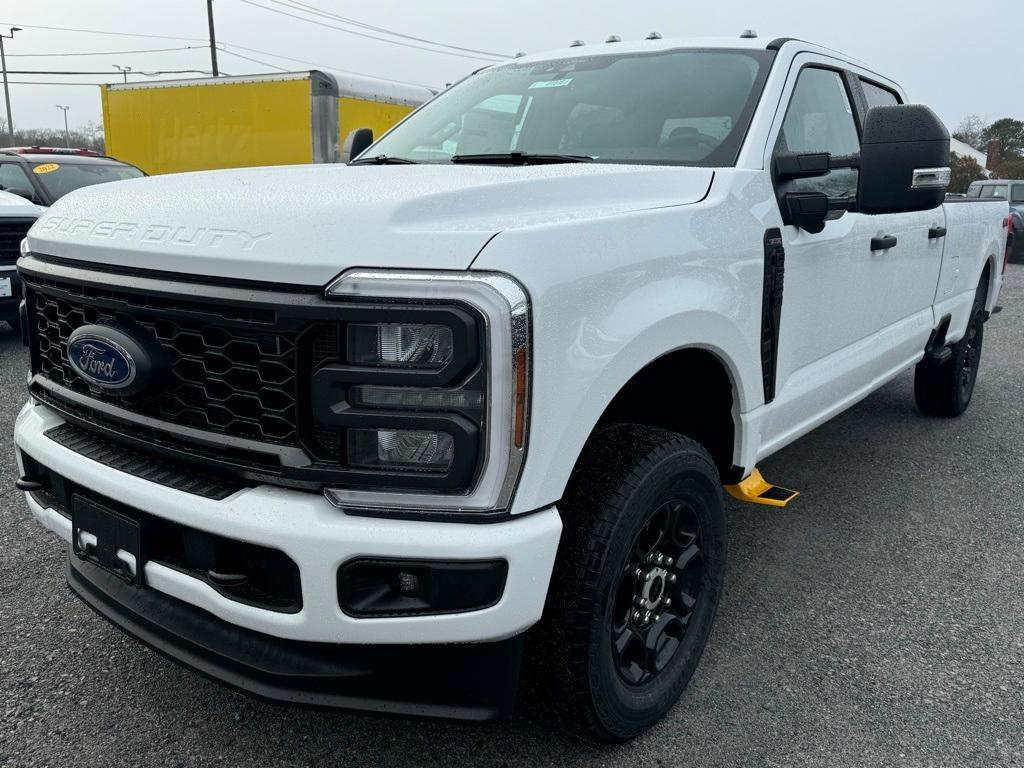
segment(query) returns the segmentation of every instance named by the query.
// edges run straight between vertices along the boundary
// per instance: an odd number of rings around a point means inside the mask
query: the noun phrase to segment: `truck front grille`
[[[296,383],[295,370],[296,332],[281,332],[257,322],[213,323],[188,318],[186,309],[164,306],[157,312],[150,311],[129,296],[105,290],[102,297],[73,296],[64,285],[63,295],[47,292],[46,286],[29,278],[36,326],[35,343],[41,375],[60,386],[153,419],[207,431],[271,443],[294,444],[296,440]],[[72,332],[85,324],[127,322],[144,330],[166,353],[171,362],[159,385],[139,395],[122,395],[91,388],[73,372],[68,361],[68,339]]]
[[[75,425],[106,440],[201,471],[258,482],[270,482],[299,488],[320,489],[344,470],[342,454],[327,451],[317,437],[310,413],[310,378],[315,367],[338,354],[338,305],[325,302],[317,288],[282,290],[251,283],[217,285],[164,277],[156,273],[135,275],[107,272],[55,259],[42,259],[33,254],[18,262],[25,290],[32,372],[30,393]],[[69,338],[76,329],[93,324],[116,326],[147,345],[156,366],[142,392],[127,394],[90,385],[73,370],[68,355]]]
[[[7,266],[15,264],[20,255],[20,244],[35,221],[33,218],[8,218],[0,220],[0,265]]]

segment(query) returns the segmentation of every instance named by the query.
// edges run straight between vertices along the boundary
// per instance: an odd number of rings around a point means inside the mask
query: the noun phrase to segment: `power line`
[[[346,68],[289,57],[271,52],[230,43],[222,43],[221,45],[246,51],[320,69],[363,77],[378,79],[379,76],[350,70]],[[426,88],[433,90],[434,86],[404,81],[392,80],[395,82],[404,85]],[[227,53],[234,55],[232,51],[222,48]]]
[[[109,31],[89,29],[23,24],[15,24],[12,25],[27,29],[37,29],[57,31],[96,34],[114,36],[146,38],[175,40],[193,42],[207,43],[207,39],[164,35],[145,33],[134,33]],[[0,27],[7,26],[11,22],[0,22]]]
[[[84,82],[62,81],[23,81],[9,80],[9,85],[43,85],[66,86],[97,87],[102,85],[110,84],[105,82]],[[225,76],[231,76],[222,70],[221,73]],[[135,81],[135,83],[141,82],[145,83],[145,81]],[[209,74],[209,72],[202,72],[202,74]]]
[[[190,49],[204,47],[208,43],[207,39],[140,33],[118,32],[91,29],[23,24],[14,24],[26,29],[37,29],[66,32],[109,35],[127,37],[167,39],[202,43],[204,46],[186,46]],[[218,43],[219,49],[229,53],[225,46],[236,49],[319,68],[365,77],[377,77],[377,76],[350,70],[345,67],[323,64],[281,55],[271,52],[226,42],[221,39]],[[21,81],[17,84],[50,84],[44,81]],[[399,81],[403,84],[431,88],[433,87],[423,84]],[[264,62],[255,62],[270,66],[275,66]],[[0,22],[1,27],[11,22]],[[79,85],[81,83],[69,83]]]
[[[218,49],[223,53],[242,59],[278,70],[278,71],[285,72],[289,71],[288,69],[257,59],[223,48]]]
[[[72,86],[95,87],[102,84],[100,83],[61,81],[21,81],[9,80],[9,85],[44,85],[67,86]]]
[[[266,0],[272,3],[337,21],[347,24],[405,39],[468,53],[481,54],[488,57],[505,58],[512,58],[508,55],[500,53],[448,44],[425,38],[417,37],[386,28],[372,25],[364,22],[321,9],[298,0]]]
[[[8,70],[8,74],[23,75],[86,76],[112,76],[112,72],[104,71],[65,71],[43,70]],[[195,73],[202,74],[209,74],[210,71],[194,69],[182,69],[178,70],[163,70],[143,72],[137,74],[143,74],[148,76]]]
[[[239,2],[277,14],[302,21],[322,27],[326,27],[347,34],[387,43],[392,45],[425,51],[437,54],[478,60],[493,61],[497,59],[493,55],[484,56],[453,51],[441,50],[385,38],[329,24],[294,14],[275,8],[263,5],[252,0],[239,0]]]
[[[184,46],[171,48],[107,51],[73,52],[30,54],[8,54],[7,58],[24,57],[68,57],[122,55],[167,52],[193,50],[199,49],[203,46]]]

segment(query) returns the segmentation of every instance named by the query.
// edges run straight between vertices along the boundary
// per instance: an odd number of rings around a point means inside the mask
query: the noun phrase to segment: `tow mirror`
[[[856,201],[852,198],[830,198],[822,192],[788,192],[781,196],[782,211],[785,223],[797,226],[813,234],[823,230],[826,222],[833,211],[843,211],[856,210]],[[833,156],[828,153],[784,153],[777,153],[773,160],[774,177],[778,183],[795,179],[821,177],[833,170],[858,167],[860,162],[859,155]]]
[[[948,131],[936,115],[927,107],[919,105],[899,105],[872,108],[868,112],[863,132],[858,189],[858,209],[865,214],[893,213],[928,210],[941,206],[950,181],[949,154],[950,141]]]
[[[344,143],[342,154],[342,162],[347,163],[356,158],[372,144],[374,139],[373,129],[367,128],[359,128],[352,131],[348,134]]]

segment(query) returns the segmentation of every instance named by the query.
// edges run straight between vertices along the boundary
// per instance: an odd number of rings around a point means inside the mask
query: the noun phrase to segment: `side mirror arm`
[[[791,153],[785,152],[776,154],[773,159],[775,177],[779,181],[802,178],[811,178],[825,175],[833,170],[848,168],[860,168],[860,154],[833,156],[828,153]]]
[[[786,224],[792,224],[810,233],[815,234],[822,231],[830,213],[834,211],[854,212],[858,210],[856,198],[830,198],[822,193],[789,193],[784,196],[784,220]]]

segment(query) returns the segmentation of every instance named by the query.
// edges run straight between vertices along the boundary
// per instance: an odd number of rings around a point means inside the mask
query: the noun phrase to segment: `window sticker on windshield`
[[[572,82],[573,78],[545,81],[538,81],[533,83],[528,87],[531,89],[564,87]]]
[[[52,172],[58,170],[60,166],[56,163],[45,163],[37,166],[33,168],[33,172],[37,174],[44,174]]]

